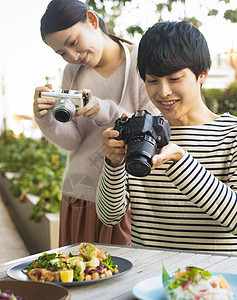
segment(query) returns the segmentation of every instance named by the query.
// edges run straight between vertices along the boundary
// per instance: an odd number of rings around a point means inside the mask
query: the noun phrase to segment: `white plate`
[[[118,273],[113,275],[113,276],[102,278],[87,281],[83,281],[63,282],[51,282],[54,283],[58,284],[69,287],[97,283],[101,281],[111,279],[122,275],[131,270],[133,266],[132,262],[126,259],[120,257],[112,256],[111,257],[111,258],[115,263],[118,267],[119,272]],[[15,266],[9,269],[8,268],[7,274],[11,279],[30,281],[30,280],[26,274],[21,271],[26,268],[28,265],[32,263],[32,261],[29,261]]]
[[[162,297],[163,287],[162,282],[162,278],[163,277],[160,276],[156,277],[152,277],[140,282],[134,286],[133,290],[133,294],[137,299],[142,300],[164,300],[167,298]],[[237,299],[237,274],[223,273],[214,273],[213,271],[212,275],[218,275],[222,274],[227,281],[231,287],[232,291],[236,294],[235,295],[234,299]]]

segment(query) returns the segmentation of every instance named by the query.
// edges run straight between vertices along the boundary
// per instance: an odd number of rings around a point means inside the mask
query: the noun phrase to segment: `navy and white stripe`
[[[121,220],[128,206],[131,205],[132,211],[132,244],[136,246],[144,246],[199,251],[203,252],[232,253],[237,254],[237,118],[226,113],[214,121],[204,125],[185,127],[172,127],[171,140],[187,151],[183,158],[175,164],[166,163],[152,172],[149,176],[142,178],[127,176],[124,167],[113,168],[105,164],[97,191],[97,212],[100,219],[108,226],[112,226]]]

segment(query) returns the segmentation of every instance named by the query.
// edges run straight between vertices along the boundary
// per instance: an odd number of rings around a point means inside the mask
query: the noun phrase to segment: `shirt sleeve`
[[[120,222],[123,218],[127,210],[129,203],[128,194],[125,189],[126,183],[126,171],[124,165],[116,168],[111,167],[105,162],[99,181],[97,188],[96,203],[96,208],[97,214],[99,218],[104,224],[108,226],[112,226]]]
[[[174,185],[191,201],[214,220],[218,221],[221,226],[228,228],[231,233],[237,235],[237,193],[236,195],[237,187],[237,166],[236,157],[229,169],[229,175],[226,184],[219,180],[187,152],[178,162],[167,169],[166,174]]]
[[[52,113],[48,112],[44,117],[38,119],[35,115],[35,120],[42,132],[50,141],[59,147],[68,151],[71,151],[75,149],[81,141],[82,137],[78,129],[78,127],[76,123],[72,120],[71,122],[63,123],[59,122],[53,117]]]

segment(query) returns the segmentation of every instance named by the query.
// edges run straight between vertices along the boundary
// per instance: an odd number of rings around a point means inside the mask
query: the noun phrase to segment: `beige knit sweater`
[[[154,115],[159,113],[150,101],[146,92],[144,83],[138,75],[136,67],[137,59],[137,45],[131,50],[131,62],[126,91],[123,98],[121,98],[124,83],[125,63],[121,64],[109,78],[103,78],[93,69],[76,65],[67,64],[64,71],[62,86],[63,89],[89,89],[99,102],[100,110],[94,122],[82,116],[76,117],[70,122],[66,123],[61,123],[55,120],[50,112],[45,116],[41,118],[35,118],[38,125],[45,136],[56,145],[64,149],[69,151],[67,166],[64,175],[62,185],[62,193],[74,197],[90,201],[95,201],[96,188],[103,164],[104,155],[102,151],[102,132],[109,127],[113,127],[116,119],[120,117],[123,112],[131,114],[140,109],[146,109]]]

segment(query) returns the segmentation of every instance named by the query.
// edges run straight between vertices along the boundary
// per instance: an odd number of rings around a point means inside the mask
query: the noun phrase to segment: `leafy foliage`
[[[105,22],[107,26],[109,33],[114,34],[114,30],[116,25],[116,21],[118,17],[122,14],[122,10],[127,8],[127,3],[134,1],[132,0],[86,0],[85,3],[100,15]],[[163,12],[167,11],[170,13],[174,8],[174,4],[180,3],[183,8],[183,13],[184,17],[180,17],[180,19],[189,21],[198,28],[203,24],[194,16],[186,16],[186,0],[165,0],[161,2],[159,1],[149,0],[154,3],[156,8],[152,13],[157,14],[157,21],[163,21]],[[134,37],[136,33],[142,35],[145,29],[138,24],[133,25],[131,24],[125,31],[133,37]],[[223,17],[233,23],[237,23],[237,10],[227,9]],[[216,8],[208,7],[208,4],[204,4],[206,5],[202,6],[203,10],[208,16],[213,17],[218,16],[219,12]],[[224,2],[227,6],[230,2],[230,0],[218,0],[220,2]],[[124,35],[124,33],[121,34]]]
[[[212,88],[208,89],[202,89],[203,97],[204,97],[204,101],[208,108],[215,113],[218,113],[219,111],[219,107],[218,102],[223,100],[224,99],[224,95],[225,93],[224,89]]]
[[[60,209],[61,193],[61,182],[63,173],[66,163],[66,152],[49,143],[45,138],[38,140],[27,138],[22,134],[16,137],[12,131],[8,130],[2,132],[0,139],[0,157],[1,171],[3,175],[7,172],[13,172],[17,174],[11,179],[11,190],[14,197],[19,197],[19,199],[23,201],[26,194],[31,194],[39,196],[39,202],[33,207],[32,217],[36,222],[39,221],[42,216],[45,212],[49,212],[58,213]]]
[[[237,9],[235,10],[227,10],[224,14],[224,18],[227,20],[229,20],[233,23],[237,23]]]
[[[209,10],[208,15],[209,16],[216,16],[218,14],[218,10],[216,9],[211,9],[213,10]]]
[[[84,2],[102,17],[102,18],[105,22],[109,33],[114,34],[115,22],[117,18],[121,15],[121,11],[124,6],[125,8],[125,6],[127,2],[131,2],[133,0],[112,0],[114,1],[108,0],[87,0]],[[109,14],[108,12],[108,8],[109,6],[111,12]]]
[[[214,112],[218,114],[221,114],[225,112],[228,112],[233,115],[237,116],[237,109],[236,105],[237,101],[237,81],[232,82],[227,89],[202,89],[204,100],[205,101],[207,106]]]
[[[237,116],[237,109],[236,105],[237,101],[237,81],[234,81],[225,91],[225,97],[220,100],[219,103],[219,110],[222,111],[228,111],[232,114],[236,116]]]
[[[130,35],[134,36],[136,32],[142,35],[144,32],[142,28],[140,26],[136,25],[137,26],[130,26],[126,28],[126,30]]]

